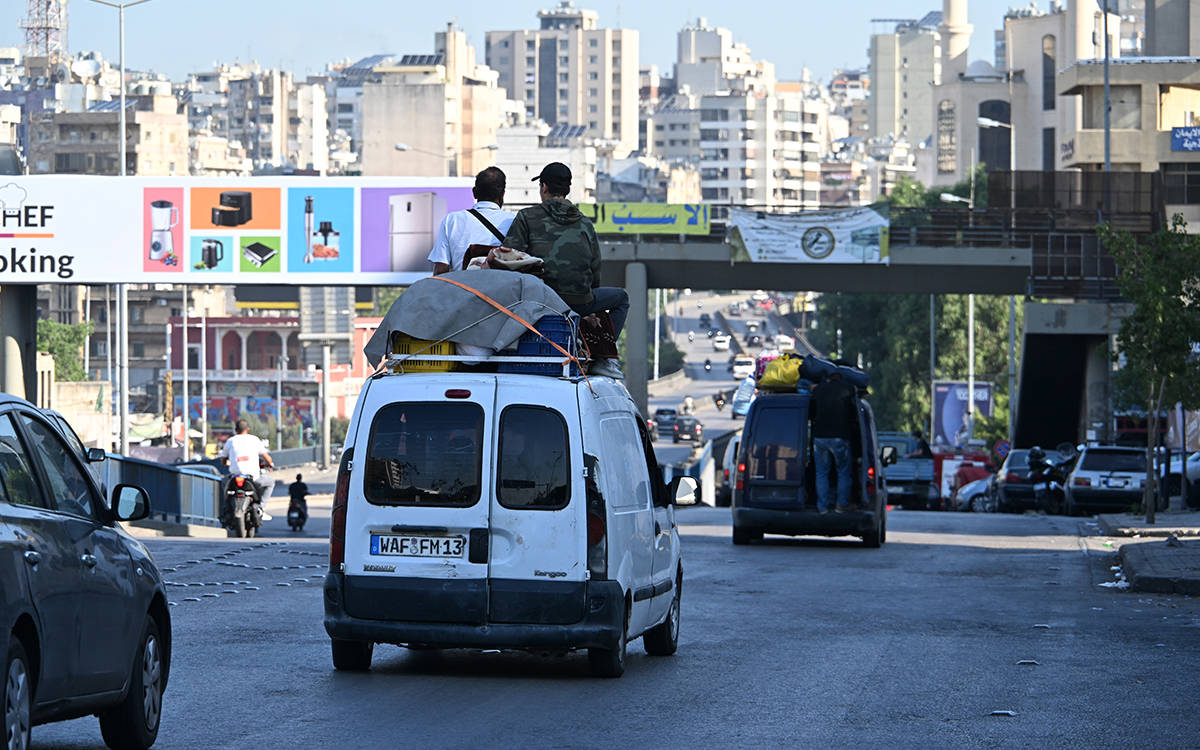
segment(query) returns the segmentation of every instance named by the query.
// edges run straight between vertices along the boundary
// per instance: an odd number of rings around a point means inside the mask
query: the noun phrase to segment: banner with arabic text
[[[703,204],[621,203],[599,203],[595,204],[581,204],[577,206],[593,223],[598,234],[668,234],[706,235],[711,231],[709,207]]]
[[[776,214],[744,209],[729,209],[729,241],[734,262],[863,264],[864,263],[888,263],[889,223],[885,206],[805,211],[797,214]]]

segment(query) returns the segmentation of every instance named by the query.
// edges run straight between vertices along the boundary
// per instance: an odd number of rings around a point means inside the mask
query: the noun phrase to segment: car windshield
[[[480,495],[484,412],[478,405],[470,403],[399,403],[383,407],[375,416],[368,446],[363,493],[371,503],[384,505],[425,505],[467,507],[476,503]]]
[[[1146,472],[1146,467],[1145,453],[1139,450],[1091,449],[1086,452],[1080,468],[1087,471]]]

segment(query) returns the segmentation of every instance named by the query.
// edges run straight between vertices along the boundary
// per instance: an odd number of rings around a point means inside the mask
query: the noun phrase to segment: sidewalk
[[[1123,573],[1133,591],[1200,595],[1200,512],[1160,512],[1157,516],[1155,525],[1148,525],[1144,517],[1127,514],[1101,514],[1098,518],[1101,533],[1105,536],[1127,538],[1119,550]]]

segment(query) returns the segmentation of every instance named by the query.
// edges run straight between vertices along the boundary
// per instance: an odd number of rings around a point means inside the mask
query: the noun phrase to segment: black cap
[[[544,167],[539,175],[533,178],[532,182],[547,181],[563,181],[570,183],[572,177],[570,169],[564,163],[554,162],[548,164]]]

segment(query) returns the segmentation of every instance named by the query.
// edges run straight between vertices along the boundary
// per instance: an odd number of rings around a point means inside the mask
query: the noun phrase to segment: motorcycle
[[[302,531],[307,519],[307,512],[300,498],[292,497],[290,502],[287,514],[287,521],[290,528],[294,531]]]
[[[236,538],[259,536],[263,521],[263,508],[259,490],[252,477],[242,474],[234,474],[228,478],[224,495],[222,523]]]
[[[695,338],[694,332],[689,330],[688,335],[688,339],[689,343],[694,342]]]
[[[706,373],[711,371],[712,367],[710,359],[706,359],[704,363],[704,369]]]
[[[694,401],[690,395],[684,399],[681,411],[683,415],[694,415]]]
[[[714,402],[718,411],[722,411],[726,404],[726,400],[723,393],[719,393],[714,396]]]
[[[1073,457],[1050,458],[1040,447],[1036,446],[1030,450],[1028,458],[1031,482],[1034,488],[1036,507],[1049,515],[1064,514],[1068,509],[1065,488]]]

